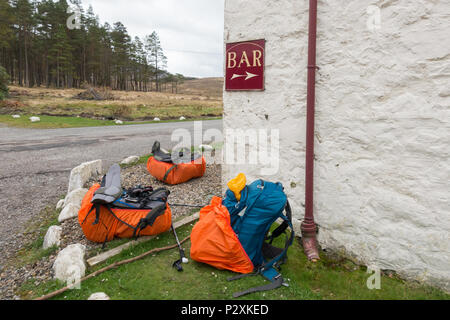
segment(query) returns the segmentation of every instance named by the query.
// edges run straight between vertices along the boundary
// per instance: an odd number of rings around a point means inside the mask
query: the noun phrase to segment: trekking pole
[[[172,207],[183,207],[198,208],[202,208],[206,206],[207,205],[198,205],[182,204],[176,204],[170,203],[168,204]]]
[[[183,271],[182,264],[182,263],[186,264],[190,261],[185,257],[185,253],[183,248],[182,248],[180,243],[175,229],[172,223],[172,230],[176,240],[176,242],[178,246],[180,254],[180,259],[178,260],[173,263],[173,267],[177,269],[179,272]]]

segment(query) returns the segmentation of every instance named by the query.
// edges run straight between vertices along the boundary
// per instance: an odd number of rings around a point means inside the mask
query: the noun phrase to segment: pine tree
[[[114,24],[111,34],[113,53],[112,59],[114,67],[114,72],[116,80],[116,88],[120,90],[127,90],[127,81],[129,61],[128,62],[129,54],[130,42],[130,38],[125,27],[122,23],[118,22]]]
[[[153,30],[152,34],[147,36],[145,40],[146,44],[146,48],[148,52],[148,59],[150,64],[154,69],[155,75],[156,91],[160,91],[159,82],[159,77],[164,69],[166,68],[167,64],[167,59],[163,52],[158,34]]]
[[[161,83],[166,87],[168,82],[177,83],[176,77],[172,77],[165,69],[168,61],[163,52],[158,34],[154,32],[143,40],[136,37],[132,39],[123,23],[117,22],[112,26],[107,23],[101,25],[91,6],[86,12],[82,6],[82,0],[0,0],[0,64],[9,75],[12,83],[22,86],[29,86],[80,87],[85,83],[95,86],[106,86],[119,90],[132,90],[145,91],[152,90],[152,82],[156,82],[156,90],[161,91]],[[80,28],[68,28],[68,22],[75,8],[82,14]]]
[[[27,87],[30,85],[29,64],[29,58],[30,34],[32,30],[34,23],[34,18],[33,14],[34,8],[32,3],[28,0],[13,0],[13,6],[15,9],[15,19],[14,24],[18,26],[18,39],[19,55],[18,59],[19,63],[19,84],[22,85],[22,78],[24,83]]]
[[[8,96],[9,90],[8,92],[8,87],[9,77],[6,71],[3,67],[0,66],[0,101],[4,99]]]

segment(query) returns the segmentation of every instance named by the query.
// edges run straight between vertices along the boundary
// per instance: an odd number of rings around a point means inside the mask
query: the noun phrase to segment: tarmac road
[[[59,198],[67,192],[70,169],[84,162],[99,159],[107,160],[107,163],[119,162],[126,157],[133,155],[142,155],[149,154],[154,141],[159,140],[163,148],[169,149],[179,143],[171,141],[172,132],[176,129],[181,128],[188,129],[192,134],[194,127],[194,122],[172,122],[166,123],[119,126],[58,129],[27,129],[13,128],[0,125],[0,192],[1,196],[0,207],[0,269],[4,262],[20,245],[21,232],[26,222],[37,216],[42,209],[49,205],[55,205]],[[208,129],[217,129],[222,131],[222,120],[212,120],[202,122],[203,132]]]

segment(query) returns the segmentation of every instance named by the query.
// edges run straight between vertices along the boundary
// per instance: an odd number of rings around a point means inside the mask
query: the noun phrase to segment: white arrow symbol
[[[233,80],[237,78],[246,77],[245,80],[247,80],[258,76],[258,75],[250,73],[251,72],[246,72],[246,75],[243,75],[233,74],[232,78],[229,80]]]

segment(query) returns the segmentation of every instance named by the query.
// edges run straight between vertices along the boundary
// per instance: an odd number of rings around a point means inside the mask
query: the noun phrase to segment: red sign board
[[[260,91],[264,90],[264,76],[265,40],[254,40],[242,42],[226,44],[226,55],[225,59],[226,64],[225,81],[225,90],[230,91]]]

